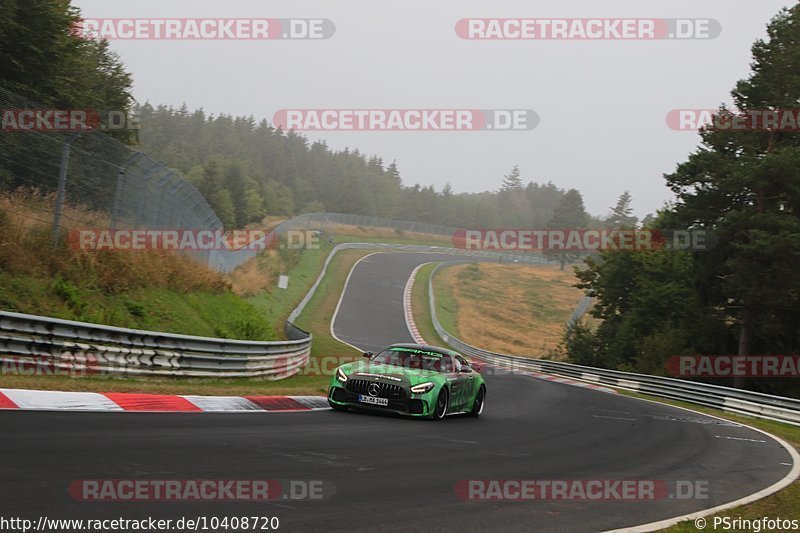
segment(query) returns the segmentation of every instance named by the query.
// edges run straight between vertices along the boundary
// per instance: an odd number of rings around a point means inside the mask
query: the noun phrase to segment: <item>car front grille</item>
[[[350,392],[365,395],[369,395],[368,390],[369,385],[373,383],[379,385],[380,391],[377,396],[379,397],[391,399],[401,399],[405,398],[405,391],[403,387],[399,385],[385,383],[359,379],[351,379],[346,382],[346,389]]]

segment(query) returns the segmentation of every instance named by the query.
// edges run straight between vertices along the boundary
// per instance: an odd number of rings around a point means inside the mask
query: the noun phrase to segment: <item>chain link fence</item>
[[[145,154],[137,151],[97,129],[53,128],[52,110],[0,87],[0,110],[3,114],[3,123],[0,129],[0,205],[5,213],[26,227],[52,226],[54,241],[62,237],[66,230],[83,228],[192,229],[221,230],[223,225],[199,191],[176,172]],[[192,255],[202,262],[211,263],[210,251],[193,251]]]

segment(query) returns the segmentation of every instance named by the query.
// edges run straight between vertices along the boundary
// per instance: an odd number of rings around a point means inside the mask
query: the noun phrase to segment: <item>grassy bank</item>
[[[256,308],[233,292],[228,281],[221,275],[183,256],[163,251],[84,251],[71,247],[63,240],[53,247],[49,225],[25,215],[25,211],[13,210],[9,198],[0,200],[0,309],[18,312],[125,327],[207,336],[261,340],[275,339],[275,333]],[[48,200],[34,196],[29,201],[45,202]]]
[[[170,287],[138,287],[121,294],[86,287],[58,277],[51,280],[28,276],[15,276],[6,272],[0,272],[0,308],[5,310],[131,328],[216,337],[258,340],[268,340],[276,337],[256,308],[230,292],[205,290],[186,292]]]
[[[213,379],[92,376],[71,377],[67,376],[19,376],[9,375],[0,377],[0,386],[8,388],[19,388],[52,390],[105,392],[109,391],[168,394],[251,395],[325,395],[330,372],[339,364],[354,359],[359,355],[356,351],[332,338],[329,329],[330,320],[350,269],[357,260],[370,252],[365,250],[349,250],[336,255],[319,289],[298,321],[298,325],[314,334],[312,360],[300,375],[278,381],[271,381],[260,378]]]
[[[234,288],[239,294],[245,294],[248,301],[265,316],[267,321],[274,330],[282,331],[283,323],[291,312],[299,303],[311,287],[321,271],[323,264],[333,246],[327,244],[318,249],[307,250],[292,256],[289,262],[276,251],[269,251],[250,261],[232,273]],[[288,288],[284,289],[277,288],[278,276],[285,273],[289,278]],[[242,286],[249,279],[248,291],[258,290],[254,292],[246,292],[236,288]]]

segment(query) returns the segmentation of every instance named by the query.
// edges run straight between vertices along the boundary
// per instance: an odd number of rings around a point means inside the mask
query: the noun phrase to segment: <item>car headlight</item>
[[[343,383],[345,383],[348,379],[347,375],[344,372],[341,367],[337,369],[335,374],[337,380]]]
[[[411,387],[410,389],[412,393],[419,394],[423,394],[428,392],[432,390],[436,385],[432,382],[424,382],[426,383],[419,384]]]

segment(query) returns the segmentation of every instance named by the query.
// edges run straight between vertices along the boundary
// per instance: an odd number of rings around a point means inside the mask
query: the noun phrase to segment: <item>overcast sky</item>
[[[729,100],[735,81],[748,75],[753,40],[766,37],[766,24],[781,8],[794,3],[783,0],[672,0],[668,2],[633,0],[476,1],[450,0],[388,2],[371,0],[279,1],[257,0],[142,0],[135,2],[100,0],[72,0],[86,18],[257,17],[282,18],[328,18],[336,24],[335,36],[326,40],[211,41],[145,40],[112,41],[112,45],[134,76],[137,101],[205,109],[208,113],[246,115],[271,120],[276,110],[299,108],[415,108],[534,109],[542,120],[534,130],[502,132],[343,132],[307,133],[310,139],[324,138],[332,149],[351,148],[397,161],[405,183],[442,186],[449,181],[456,192],[494,190],[515,163],[526,181],[552,181],[560,187],[580,189],[591,214],[605,215],[623,190],[630,190],[639,217],[662,206],[671,196],[662,178],[695,149],[700,138],[696,133],[669,129],[664,118],[671,109],[714,107]],[[469,41],[456,36],[455,23],[464,17],[553,18],[712,18],[721,23],[722,35],[712,40],[600,41]]]

